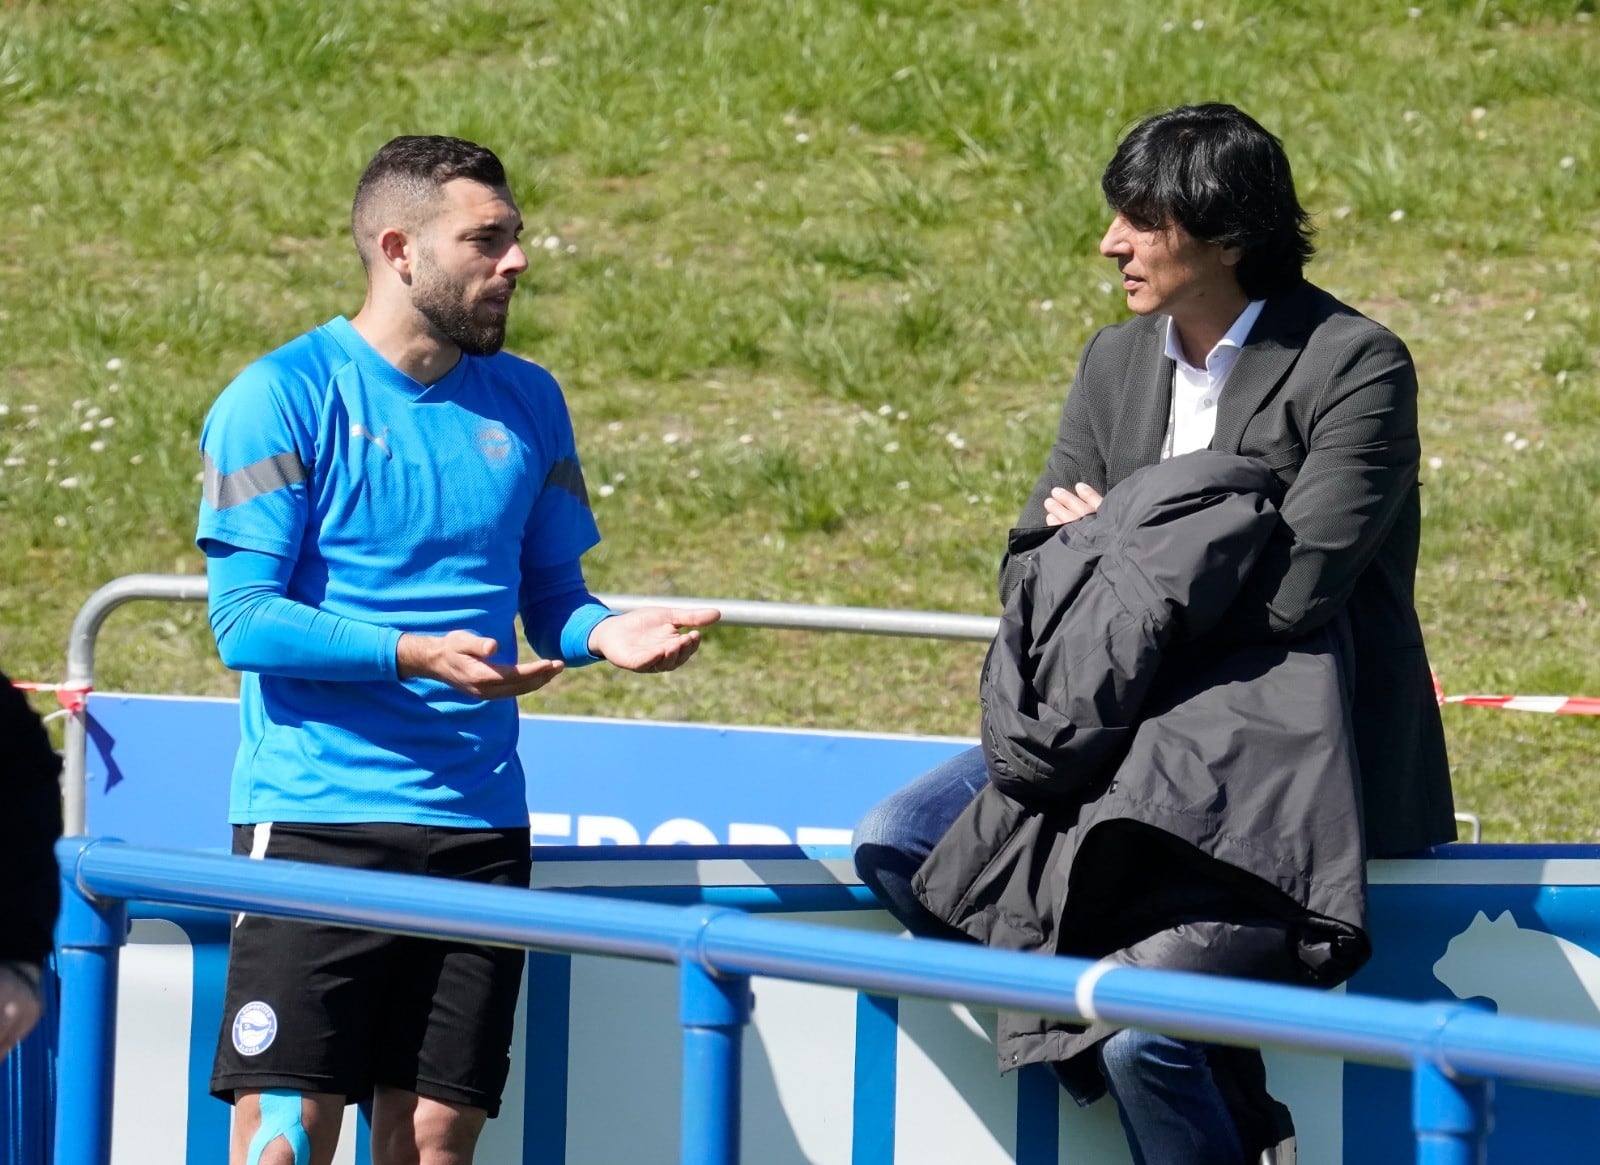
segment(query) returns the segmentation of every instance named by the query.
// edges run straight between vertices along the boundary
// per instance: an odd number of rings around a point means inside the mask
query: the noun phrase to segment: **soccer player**
[[[560,387],[545,369],[501,351],[516,281],[526,269],[521,218],[501,163],[491,151],[457,138],[408,136],[389,141],[364,169],[353,200],[352,233],[367,276],[366,300],[353,319],[335,318],[250,365],[219,396],[201,434],[204,486],[196,540],[207,556],[211,621],[224,663],[241,672],[242,742],[233,772],[230,812],[236,853],[525,887],[531,866],[515,697],[540,689],[567,667],[601,660],[640,673],[672,670],[690,659],[716,610],[650,608],[615,614],[587,592],[579,558],[599,540]],[[373,1160],[381,1165],[470,1163],[480,1130],[501,1103],[523,952],[244,915],[235,924],[212,1092],[234,1104],[233,1165],[324,1165],[333,1157],[345,1104],[371,1098]],[[538,660],[518,663],[513,618],[519,614]]]

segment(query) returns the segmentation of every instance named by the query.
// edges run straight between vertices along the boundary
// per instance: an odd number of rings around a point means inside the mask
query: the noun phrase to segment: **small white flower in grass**
[[[71,408],[76,412],[80,410],[86,406],[89,402],[85,399],[80,399],[73,400]]]
[[[69,476],[63,478],[57,483],[60,488],[65,489],[76,489],[79,483],[78,478]]]
[[[1470,115],[1470,119],[1474,124],[1481,121],[1488,115],[1488,111],[1485,107],[1479,106],[1472,109]]]
[[[102,429],[107,429],[115,426],[117,422],[115,416],[108,416],[101,418],[98,422],[98,427]]]
[[[973,494],[966,495],[966,504],[973,505],[977,505],[980,501],[979,495]]]
[[[667,432],[662,435],[662,440],[664,444],[672,445],[678,443],[681,438],[680,434],[676,432]]]
[[[755,439],[753,435],[749,433],[744,433],[739,436],[738,441],[741,445],[749,445],[753,443]]]
[[[10,406],[6,404],[0,404],[0,416],[5,416],[10,414]]]
[[[805,144],[809,142],[811,136],[807,133],[802,131],[795,134],[793,139],[800,144]]]
[[[966,448],[966,441],[957,433],[953,431],[946,433],[945,438],[947,443],[955,449],[960,450]]]
[[[619,484],[627,480],[626,472],[619,472],[613,474],[612,481]]]
[[[901,410],[896,413],[896,419],[900,421],[904,421],[908,419],[909,415],[907,411]]]
[[[1415,7],[1409,7],[1407,10],[1407,15],[1409,19],[1415,20],[1420,18],[1423,13],[1421,8]]]
[[[691,467],[687,472],[686,477],[691,480],[697,480],[701,475],[701,471],[697,468]]]
[[[67,525],[67,519],[63,516],[58,515],[53,520],[54,525],[59,528],[65,528]]]
[[[1408,109],[1403,112],[1402,117],[1404,122],[1408,124],[1416,121],[1419,116],[1417,111]]]
[[[114,357],[107,360],[104,366],[106,370],[114,372],[119,371],[124,367],[123,362],[120,358]]]
[[[886,403],[877,408],[877,415],[886,417],[891,415],[894,411],[891,405]]]
[[[1518,434],[1514,431],[1508,431],[1503,434],[1502,442],[1509,445],[1514,443],[1517,439]]]
[[[1525,450],[1530,446],[1530,441],[1526,438],[1519,438],[1512,443],[1513,450],[1520,452]]]
[[[901,444],[897,441],[891,441],[884,444],[883,448],[883,452],[892,454],[899,451]]]
[[[608,431],[613,433],[622,431],[623,427],[623,422],[619,421],[614,421],[607,424]]]
[[[1398,223],[1406,217],[1406,212],[1402,209],[1397,208],[1389,213],[1389,221]]]
[[[1333,216],[1337,219],[1346,219],[1352,212],[1352,208],[1347,205],[1336,208],[1333,212]]]
[[[35,414],[40,410],[36,404],[26,404],[21,407],[21,412],[28,414]]]
[[[94,422],[85,420],[78,427],[81,432],[91,432],[94,428]]]
[[[108,383],[106,391],[109,393],[114,394],[119,393],[121,385],[117,382]]]
[[[1555,380],[1558,385],[1565,385],[1569,374],[1568,370],[1564,369],[1556,373]]]
[[[103,410],[97,406],[92,406],[86,410],[85,416],[91,420],[100,415]]]
[[[784,414],[781,409],[773,409],[770,415],[773,420],[782,420]]]
[[[1437,456],[1433,456],[1428,459],[1428,465],[1430,469],[1438,471],[1443,468],[1444,462],[1442,458]]]
[[[1205,21],[1202,19],[1196,19],[1192,21],[1190,26],[1192,30],[1197,32],[1202,30],[1205,26]]]
[[[204,477],[203,471],[195,474],[192,480],[198,483],[203,481]]]
[[[897,482],[895,487],[897,491],[903,492],[910,490],[910,481],[902,480]]]
[[[131,465],[138,465],[142,463],[143,459],[142,454],[135,454],[130,457],[128,463]]]
[[[26,465],[26,459],[18,456],[13,456],[5,459],[4,465],[9,468],[18,468]]]
[[[90,443],[89,448],[91,452],[99,453],[104,451],[107,443],[103,440],[97,440]]]
[[[1170,33],[1174,31],[1176,27],[1176,23],[1170,20],[1165,22],[1160,26],[1160,30],[1164,33]]]
[[[1099,285],[1099,290],[1103,293],[1109,293],[1113,290],[1111,282],[1101,282]]]
[[[608,483],[599,485],[596,492],[602,498],[612,496],[615,492],[615,487]]]
[[[562,244],[560,238],[554,235],[551,235],[543,240],[542,247],[548,251],[554,251],[559,250]]]
[[[1054,306],[1053,301],[1049,299],[1045,299],[1040,302],[1039,306],[1039,310],[1046,313],[1050,312]]]
[[[1525,322],[1531,322],[1536,316],[1537,312],[1537,308],[1529,308],[1523,315]]]
[[[1568,170],[1574,168],[1576,164],[1576,160],[1574,156],[1569,155],[1561,158],[1559,162],[1559,167],[1564,170]]]
[[[53,468],[59,466],[59,460],[53,457],[46,460],[47,467]]]

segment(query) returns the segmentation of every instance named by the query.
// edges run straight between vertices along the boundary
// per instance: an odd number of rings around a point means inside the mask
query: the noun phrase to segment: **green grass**
[[[510,345],[550,367],[565,383],[606,541],[586,562],[596,589],[991,612],[997,550],[1046,453],[1060,400],[1085,337],[1123,312],[1094,246],[1105,224],[1097,177],[1119,134],[1138,116],[1180,101],[1232,99],[1283,136],[1322,234],[1314,278],[1406,337],[1422,373],[1427,530],[1418,588],[1432,655],[1448,691],[1600,694],[1600,76],[1594,0],[1232,3],[930,0],[577,0],[539,4],[369,0],[319,9],[274,0],[0,4],[0,348],[7,356],[0,396],[0,664],[23,678],[58,677],[71,615],[95,586],[130,571],[195,572],[196,438],[209,402],[239,367],[318,322],[360,306],[360,272],[344,228],[359,167],[393,133],[442,131],[481,139],[505,157],[535,246]],[[527,706],[559,712],[958,733],[975,731],[978,646],[719,629],[693,668],[666,678],[575,672]],[[1600,722],[1452,707],[1445,711],[1461,806],[1482,814],[1491,840],[1593,840]],[[103,639],[101,685],[114,689],[230,693],[198,607],[140,605],[113,616]]]

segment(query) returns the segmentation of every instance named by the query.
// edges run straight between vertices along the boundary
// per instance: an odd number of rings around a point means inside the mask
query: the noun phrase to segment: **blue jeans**
[[[1097,1048],[1100,1065],[1119,1112],[1135,1165],[1241,1165],[1245,1158],[1239,1134],[1208,1064],[1206,1045],[1131,1029],[1114,1034]],[[867,813],[854,831],[853,852],[858,874],[889,912],[914,935],[971,941],[966,935],[925,909],[910,886],[915,872],[988,780],[981,750],[975,747],[957,754],[888,797]]]
[[[1244,1165],[1245,1155],[1238,1127],[1224,1100],[1207,1059],[1207,1045],[1134,1029],[1121,1029],[1099,1045],[1097,1052],[1108,1090],[1115,1101],[1134,1165]]]
[[[859,875],[892,916],[914,935],[971,941],[967,936],[926,910],[910,889],[912,877],[988,779],[981,749],[975,747],[957,754],[894,793],[870,810],[856,827],[853,840],[854,861]]]

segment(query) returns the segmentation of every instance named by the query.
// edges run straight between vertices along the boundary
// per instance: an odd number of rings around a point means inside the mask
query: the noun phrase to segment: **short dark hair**
[[[1302,281],[1304,266],[1314,253],[1310,217],[1298,202],[1288,159],[1279,140],[1248,115],[1228,104],[1212,103],[1176,107],[1142,121],[1121,142],[1102,176],[1102,189],[1110,207],[1142,231],[1177,225],[1200,241],[1242,249],[1236,275],[1246,295],[1255,300],[1287,290]]]
[[[373,156],[358,181],[351,212],[351,230],[364,265],[370,266],[369,241],[375,230],[391,223],[377,223],[377,217],[398,216],[398,224],[413,229],[426,220],[427,212],[446,183],[458,179],[469,179],[490,187],[506,187],[507,179],[503,165],[493,151],[463,139],[435,135],[394,137]]]

